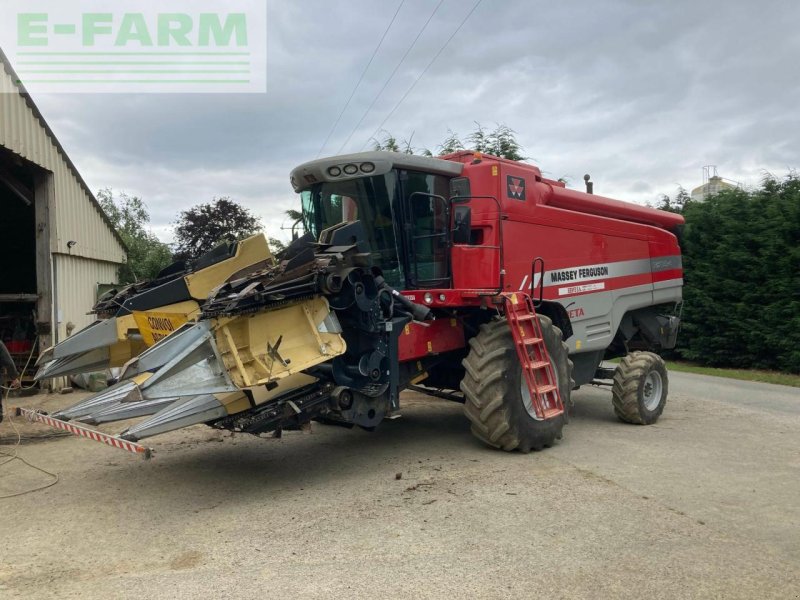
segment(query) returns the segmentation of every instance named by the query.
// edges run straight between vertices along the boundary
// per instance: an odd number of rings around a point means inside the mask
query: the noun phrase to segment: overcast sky
[[[568,176],[572,187],[582,187],[582,174],[591,172],[597,193],[635,202],[655,202],[660,193],[673,194],[679,185],[690,189],[702,182],[702,165],[717,164],[721,175],[753,186],[766,170],[780,175],[800,165],[800,33],[800,5],[796,2],[694,1],[543,2],[526,0],[484,0],[384,127],[400,139],[413,135],[413,146],[435,149],[450,129],[465,136],[476,121],[490,128],[501,122],[515,129],[526,155],[552,177]],[[171,95],[67,94],[34,96],[36,103],[92,189],[110,187],[143,197],[151,212],[153,231],[168,242],[177,212],[219,196],[230,196],[261,216],[273,236],[282,222],[282,211],[298,204],[287,179],[291,168],[315,157],[400,1],[269,0],[268,92],[264,94]],[[365,150],[370,136],[473,6],[475,0],[445,0],[411,53],[343,151]],[[323,155],[336,154],[439,0],[407,0]]]

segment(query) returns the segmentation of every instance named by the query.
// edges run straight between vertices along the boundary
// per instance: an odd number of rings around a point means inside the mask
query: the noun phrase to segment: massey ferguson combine
[[[149,455],[142,439],[193,424],[256,434],[300,428],[313,420],[372,429],[401,407],[401,390],[411,389],[463,403],[475,436],[492,447],[525,452],[553,445],[569,418],[572,390],[591,382],[611,384],[614,410],[621,420],[641,424],[655,423],[664,409],[668,387],[666,368],[655,351],[675,346],[682,285],[681,255],[674,230],[684,222],[681,216],[572,190],[543,176],[536,166],[468,152],[433,159],[382,151],[320,159],[299,166],[291,173],[291,185],[300,194],[306,233],[273,261],[266,250],[243,270],[219,272],[213,288],[182,323],[162,325],[159,342],[150,330],[161,325],[158,289],[175,283],[150,284],[131,292],[126,304],[141,335],[154,343],[125,364],[117,384],[54,416],[21,409],[29,417],[120,448]],[[65,341],[54,349],[41,373],[64,372],[76,357]],[[132,419],[142,419],[115,436],[80,425]],[[85,357],[108,350],[100,338],[79,347],[84,364],[99,365]],[[602,360],[623,357],[615,370],[601,367]],[[123,336],[108,336],[109,347]],[[181,277],[191,279],[192,266]]]

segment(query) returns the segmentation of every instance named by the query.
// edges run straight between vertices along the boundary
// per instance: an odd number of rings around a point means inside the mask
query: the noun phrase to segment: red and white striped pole
[[[17,407],[16,414],[23,416],[31,421],[37,421],[58,429],[66,431],[75,435],[87,438],[135,454],[142,455],[144,459],[150,459],[152,454],[151,449],[134,442],[121,439],[115,436],[103,433],[86,427],[56,419],[32,409]]]

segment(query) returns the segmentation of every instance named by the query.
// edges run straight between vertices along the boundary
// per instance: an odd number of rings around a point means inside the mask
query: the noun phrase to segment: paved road
[[[796,416],[800,414],[800,389],[787,386],[737,380],[684,373],[671,373],[672,391],[677,394],[708,400],[713,400],[732,405],[770,412],[787,414]]]
[[[317,597],[654,598],[799,598],[800,587],[800,390],[674,373],[670,403],[658,424],[646,428],[617,423],[606,390],[590,388],[576,392],[577,412],[557,447],[527,456],[487,450],[471,438],[459,405],[406,394],[403,418],[383,424],[377,434],[318,426],[311,435],[289,434],[280,440],[225,436],[201,427],[153,439],[157,457],[148,464],[84,440],[68,438],[23,445],[22,456],[62,474],[60,484],[37,494],[0,502],[3,547],[0,553],[0,597],[163,598]],[[17,465],[0,467],[0,494],[42,481],[43,477]],[[0,438],[10,435],[6,423],[0,425]]]

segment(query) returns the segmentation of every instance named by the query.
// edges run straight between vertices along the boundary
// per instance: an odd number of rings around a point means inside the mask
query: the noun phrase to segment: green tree
[[[285,214],[293,223],[298,221],[302,221],[303,215],[301,211],[294,209],[286,209]]]
[[[516,132],[506,125],[498,124],[493,131],[486,133],[480,124],[476,122],[476,131],[468,138],[474,150],[488,154],[512,160],[521,161],[527,159],[522,154],[522,149],[516,138]]]
[[[287,245],[284,241],[278,238],[272,237],[267,238],[269,248],[273,255],[277,255],[278,254],[286,249]]]
[[[297,229],[303,229],[303,216],[302,211],[294,209],[288,209],[283,212],[291,224],[290,228],[293,239],[301,234]],[[286,249],[288,245],[285,240],[273,237],[268,237],[268,243],[271,251],[275,256]]]
[[[438,147],[440,156],[464,150],[471,150],[507,159],[521,161],[527,158],[522,153],[522,148],[516,139],[516,131],[503,124],[497,124],[494,130],[488,131],[479,123],[475,122],[476,129],[466,137],[466,141],[462,141],[458,134],[448,129],[447,137]],[[385,131],[385,136],[382,141],[373,139],[373,149],[377,151],[386,151],[433,156],[432,152],[425,148],[416,148],[411,145],[412,134],[408,139],[401,142],[394,136]]]
[[[193,259],[208,251],[223,242],[232,242],[250,236],[262,229],[261,219],[251,214],[249,210],[227,197],[216,198],[210,203],[201,204],[181,212],[175,224],[176,259]]]
[[[378,151],[387,151],[408,154],[416,154],[424,156],[433,156],[433,154],[428,148],[416,148],[412,146],[411,141],[413,138],[414,132],[406,139],[400,141],[391,134],[387,132],[383,132],[385,135],[382,141],[374,138],[371,140],[373,150]]]
[[[172,255],[168,246],[160,241],[146,227],[150,220],[148,209],[140,198],[122,193],[115,194],[111,188],[104,188],[97,193],[97,199],[127,247],[127,263],[120,267],[118,276],[120,284],[127,284],[156,277],[158,273],[172,262]]]
[[[445,139],[438,147],[440,156],[455,153],[465,149],[464,145],[457,134],[452,131],[453,130],[448,129],[447,137]]]
[[[401,152],[400,145],[396,137],[385,131],[385,135],[382,141],[377,139],[372,138],[373,146],[373,150],[378,151]],[[404,153],[410,153],[409,151]]]
[[[671,197],[665,194],[661,194],[658,202],[654,207],[661,210],[681,214],[685,211],[684,210],[692,200],[690,195],[683,187],[679,186],[678,190],[675,196],[671,198]]]
[[[800,178],[791,173],[782,180],[767,176],[759,189],[752,191],[741,189],[725,190],[701,202],[684,201],[683,210],[686,222],[682,238],[685,277],[683,324],[678,350],[683,357],[709,365],[774,369],[800,373]]]

